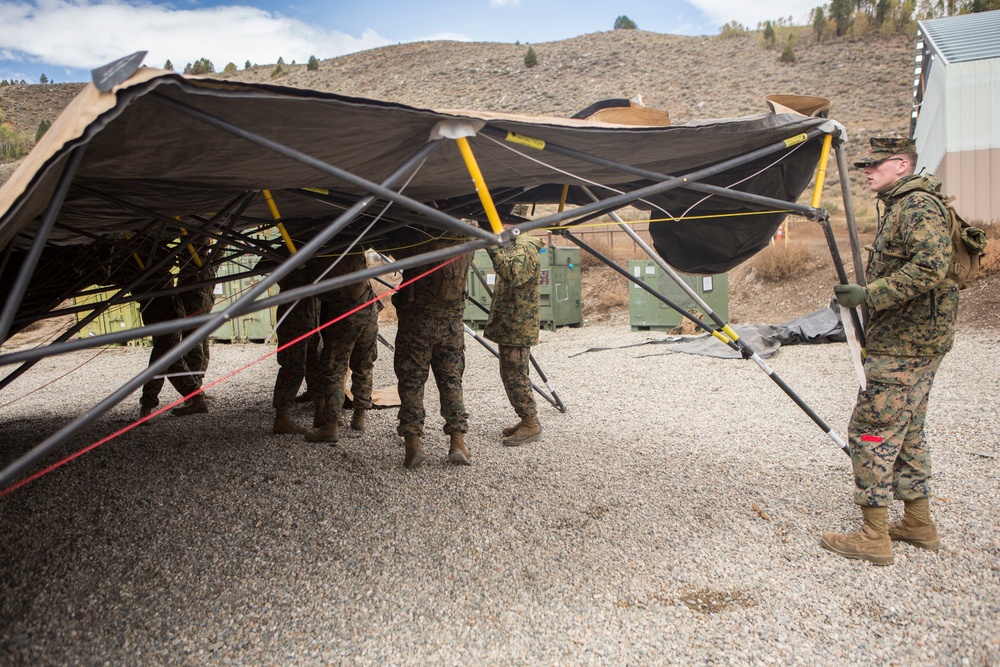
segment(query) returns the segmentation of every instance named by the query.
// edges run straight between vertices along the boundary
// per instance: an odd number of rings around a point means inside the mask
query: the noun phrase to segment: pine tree
[[[530,46],[524,56],[524,63],[525,67],[530,68],[534,68],[537,64],[537,56],[532,46]]]
[[[319,63],[318,59],[314,56],[310,56],[307,65],[307,71],[317,71],[319,68]]]
[[[169,71],[174,71],[174,67],[170,59],[167,59],[164,65],[163,69]]]

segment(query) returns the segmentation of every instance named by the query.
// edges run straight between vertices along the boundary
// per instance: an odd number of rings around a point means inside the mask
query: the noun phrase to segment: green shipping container
[[[633,331],[666,331],[679,327],[684,319],[681,314],[634,283],[629,284],[629,304],[630,326]],[[631,275],[645,283],[703,321],[707,319],[703,310],[654,260],[629,260],[628,268]],[[728,273],[704,276],[680,274],[685,283],[715,312],[728,321]]]
[[[560,326],[578,326],[582,325],[580,249],[576,247],[560,247],[548,246],[541,249],[539,286],[540,292],[540,327],[551,331]],[[463,315],[463,320],[471,328],[479,330],[485,327],[492,300],[490,295],[496,283],[496,275],[486,250],[478,250],[474,256],[473,265],[485,278],[487,286],[483,285],[472,267],[469,272],[466,288],[470,298]],[[479,308],[472,301],[480,304],[485,308]]]

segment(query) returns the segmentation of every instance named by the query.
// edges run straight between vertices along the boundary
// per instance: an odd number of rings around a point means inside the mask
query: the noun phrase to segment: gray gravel
[[[618,325],[544,332],[536,355],[569,410],[561,415],[542,402],[543,440],[520,448],[500,447],[499,430],[513,421],[491,356],[470,338],[465,392],[471,415],[471,467],[450,467],[432,382],[427,389],[429,464],[417,471],[404,470],[393,408],[372,413],[366,434],[345,436],[336,447],[270,434],[270,391],[276,366],[272,356],[215,386],[212,414],[162,418],[120,436],[0,500],[0,664],[482,665],[591,664],[1000,665],[1000,567],[998,443],[1000,439],[1000,342],[984,334],[963,333],[942,367],[932,395],[928,429],[935,457],[934,510],[944,543],[937,554],[898,544],[895,566],[882,568],[842,559],[819,547],[821,530],[856,530],[861,515],[851,503],[851,470],[845,454],[751,362],[665,353],[664,346],[622,347],[663,336]],[[0,410],[0,462],[7,463],[145,366],[147,350],[116,347],[46,388]],[[843,438],[856,389],[845,344],[784,347],[769,363]],[[0,395],[3,404],[82,364],[94,351],[44,361]],[[61,457],[127,425],[138,409],[135,396],[106,415],[60,452]],[[215,380],[274,349],[255,345],[216,345],[208,379]],[[392,383],[391,353],[383,349],[376,368],[380,385]],[[592,347],[615,348],[574,356]]]

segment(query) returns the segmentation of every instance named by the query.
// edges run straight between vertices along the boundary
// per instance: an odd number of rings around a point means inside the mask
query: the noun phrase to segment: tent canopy
[[[45,243],[17,313],[11,333],[93,284],[118,284],[116,265],[139,263],[184,234],[234,242],[234,252],[268,254],[255,232],[273,229],[277,215],[294,238],[306,239],[342,213],[434,139],[444,139],[392,188],[409,199],[390,204],[385,191],[375,191],[376,204],[336,237],[352,238],[379,216],[367,237],[388,236],[405,224],[447,229],[447,219],[486,222],[490,216],[455,137],[465,137],[501,219],[511,223],[527,222],[513,215],[514,204],[591,204],[592,198],[618,197],[606,209],[619,208],[623,195],[673,177],[703,172],[698,181],[794,203],[809,182],[821,151],[822,135],[841,132],[836,122],[794,112],[786,95],[766,113],[742,118],[697,121],[681,126],[635,126],[583,120],[470,111],[429,110],[302,89],[195,78],[144,67],[106,93],[89,84],[67,108],[0,192],[0,251],[5,256],[0,291],[8,290],[33,243]],[[682,187],[672,187],[630,202],[664,223],[650,225],[657,252],[678,269],[698,274],[726,271],[763,248],[788,211]],[[60,183],[66,191],[61,206],[53,206],[51,229],[45,228],[45,215],[59,198]],[[559,225],[584,220],[565,212]],[[807,112],[814,112],[816,98],[808,98]],[[768,146],[767,154],[747,159]]]

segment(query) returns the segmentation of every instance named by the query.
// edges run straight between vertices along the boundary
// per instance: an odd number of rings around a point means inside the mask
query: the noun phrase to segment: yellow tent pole
[[[565,210],[566,201],[568,197],[569,184],[565,184],[562,190],[559,203],[558,212],[561,213]]]
[[[476,161],[466,137],[457,137],[456,142],[475,185],[476,189],[489,221],[493,232],[499,235],[503,230],[497,210],[487,188],[482,174]]]
[[[202,260],[199,254],[191,243],[188,243],[188,248],[191,255],[197,267],[201,268],[203,264]],[[187,236],[189,234],[184,227],[180,228],[183,236]],[[175,219],[179,220],[179,217],[175,217]]]
[[[137,253],[133,252],[133,256],[140,269],[144,271],[146,267]],[[127,241],[132,239],[131,235],[128,231],[124,231],[124,235]]]
[[[277,227],[284,241],[286,246],[291,254],[295,254],[297,249],[292,239],[280,219],[280,214],[269,190],[266,189],[261,191],[274,219],[278,222]]]
[[[828,159],[833,137],[830,133],[825,136],[820,158],[817,169],[816,182],[811,205],[814,208],[819,208],[826,175]]]

